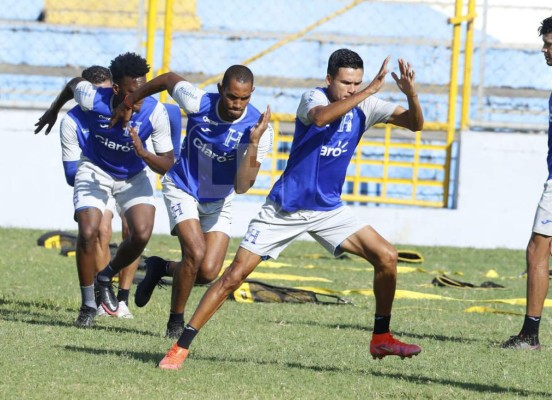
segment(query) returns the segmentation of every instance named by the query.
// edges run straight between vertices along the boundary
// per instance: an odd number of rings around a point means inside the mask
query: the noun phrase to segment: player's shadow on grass
[[[482,341],[479,339],[469,339],[464,337],[460,337],[441,335],[430,333],[419,334],[408,332],[397,331],[393,330],[393,334],[398,337],[408,337],[416,339],[426,339],[447,342],[468,343]],[[290,324],[297,324],[311,326],[316,326],[326,328],[333,330],[339,329],[358,330],[365,331],[371,334],[374,329],[370,326],[366,326],[358,324],[338,324],[322,323],[315,321],[294,321]]]
[[[45,303],[22,301],[7,301],[4,299],[0,299],[0,320],[9,322],[24,323],[32,325],[68,327],[72,329],[81,329],[74,326],[72,317],[67,317],[67,314],[74,314],[75,319],[77,314],[75,309],[69,308],[55,307]],[[149,331],[117,326],[103,326],[98,324],[96,319],[96,324],[89,329],[100,331],[107,331],[119,333],[127,333],[145,336],[157,337],[161,337],[160,334]],[[15,309],[3,308],[2,305],[10,305],[21,306],[21,309]],[[35,311],[33,309],[45,310],[45,312]],[[53,316],[52,311],[59,314]]]
[[[463,382],[445,378],[437,378],[434,376],[426,376],[419,374],[389,373],[378,371],[373,368],[367,369],[359,369],[355,370],[348,367],[322,366],[307,365],[299,362],[264,361],[251,358],[230,358],[226,355],[222,357],[204,356],[191,352],[191,358],[186,361],[188,363],[193,360],[217,363],[237,363],[281,366],[283,365],[291,369],[309,370],[320,373],[328,372],[333,373],[341,373],[345,375],[356,374],[362,377],[369,375],[376,377],[405,380],[410,383],[422,385],[432,385],[439,384],[445,386],[451,386],[469,391],[481,393],[506,394],[513,396],[530,397],[547,397],[551,394],[547,392],[527,390],[501,386],[496,384],[488,384],[469,382]],[[87,353],[95,356],[116,355],[121,357],[130,358],[149,364],[152,363],[157,364],[165,354],[146,352],[136,352],[123,350],[83,347],[79,347],[71,345],[59,346],[68,351]]]
[[[14,306],[17,308],[38,309],[55,311],[57,312],[61,311],[70,312],[74,311],[74,308],[69,308],[54,304],[53,302],[43,301],[30,301],[18,300],[12,299],[0,298],[0,307],[5,305],[10,306]]]
[[[532,398],[537,396],[544,397],[550,397],[550,393],[542,391],[519,389],[511,387],[505,387],[495,384],[489,384],[459,381],[447,378],[437,378],[434,376],[426,376],[419,374],[409,374],[393,372],[389,373],[378,371],[373,368],[367,369],[350,369],[350,367],[318,366],[303,364],[299,362],[285,362],[282,364],[281,360],[277,361],[260,361],[249,358],[237,359],[230,359],[226,356],[222,357],[212,357],[214,356],[203,357],[197,354],[191,353],[191,358],[186,361],[195,360],[207,361],[217,363],[223,362],[232,363],[243,363],[247,364],[256,363],[262,365],[274,365],[279,366],[283,365],[291,369],[310,370],[320,373],[329,372],[334,374],[341,373],[345,375],[356,374],[362,377],[369,375],[376,377],[404,380],[410,383],[417,384],[425,386],[439,384],[445,386],[450,386],[469,391],[478,393],[507,394],[511,396],[516,396]],[[374,364],[386,362],[382,360],[374,361]]]
[[[81,353],[86,353],[97,356],[114,355],[127,358],[131,357],[136,360],[146,363],[153,363],[157,365],[159,361],[163,358],[164,354],[162,353],[140,352],[135,352],[123,350],[110,349],[103,349],[87,347],[79,347],[71,345],[64,346],[57,346],[68,351],[76,352]]]

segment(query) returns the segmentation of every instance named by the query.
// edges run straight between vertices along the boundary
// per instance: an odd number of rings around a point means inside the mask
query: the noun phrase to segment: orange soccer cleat
[[[188,356],[189,350],[179,347],[176,342],[170,349],[163,359],[159,363],[159,368],[167,370],[178,370],[181,366],[184,361]]]
[[[374,359],[380,359],[386,356],[394,355],[402,357],[400,359],[409,358],[415,355],[417,355],[421,352],[421,348],[419,346],[412,344],[407,344],[393,338],[390,332],[380,334],[373,334],[370,346],[370,352]]]

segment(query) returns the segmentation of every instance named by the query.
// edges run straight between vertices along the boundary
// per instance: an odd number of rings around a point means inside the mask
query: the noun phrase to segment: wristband
[[[131,103],[131,101],[129,97],[129,94],[128,94],[124,97],[123,102],[124,106],[128,109],[132,109],[133,107],[133,103]]]

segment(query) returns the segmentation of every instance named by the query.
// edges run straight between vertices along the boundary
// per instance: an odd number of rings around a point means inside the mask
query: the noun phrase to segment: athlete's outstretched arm
[[[36,134],[40,132],[46,125],[48,126],[45,132],[46,135],[48,135],[56,122],[58,113],[65,103],[74,98],[74,92],[77,84],[86,79],[80,77],[76,77],[66,84],[64,88],[52,103],[48,110],[39,118],[37,123],[35,123],[35,127],[34,133]]]
[[[114,126],[117,122],[122,121],[125,128],[132,114],[132,106],[136,103],[148,96],[167,90],[169,94],[171,94],[176,84],[186,79],[173,72],[168,72],[158,76],[147,82],[132,93],[129,93],[125,98],[123,102],[119,104],[113,112],[110,124],[110,127]]]
[[[261,165],[257,160],[257,154],[260,140],[267,129],[271,114],[270,107],[268,105],[266,111],[262,114],[250,135],[250,142],[239,165],[235,180],[234,187],[236,193],[241,194],[246,193],[254,184]]]
[[[394,72],[391,74],[400,90],[407,96],[408,105],[409,109],[405,109],[401,106],[397,107],[387,122],[403,127],[415,132],[423,129],[424,119],[422,110],[420,105],[415,87],[415,72],[411,65],[403,59],[398,59],[400,75],[399,77]]]

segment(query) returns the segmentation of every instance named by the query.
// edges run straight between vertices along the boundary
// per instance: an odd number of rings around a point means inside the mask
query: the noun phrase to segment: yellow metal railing
[[[424,132],[411,133],[412,138],[409,142],[393,137],[393,131],[402,129],[391,125],[379,124],[375,126],[373,131],[376,137],[366,135],[359,143],[350,164],[349,171],[355,171],[346,175],[346,184],[350,183],[352,187],[351,191],[344,190],[342,197],[344,201],[364,203],[371,202],[388,204],[409,205],[433,207],[442,207],[442,200],[429,200],[421,198],[418,194],[418,189],[422,187],[439,188],[444,192],[444,179],[419,179],[419,171],[424,170],[432,170],[437,171],[444,175],[445,169],[444,162],[439,163],[421,162],[421,151],[447,152],[447,144],[445,140],[423,139],[423,133],[446,132],[447,124],[443,123],[428,123]],[[267,155],[259,175],[268,178],[261,187],[256,186],[249,190],[249,194],[266,196],[283,171],[278,162],[287,160],[289,153],[281,148],[290,149],[293,136],[281,131],[281,122],[294,122],[294,116],[290,114],[280,114],[276,113],[271,116],[274,133],[274,141],[273,152]],[[413,154],[410,161],[392,161],[391,151],[397,149],[411,151]],[[412,179],[393,178],[390,173],[393,168],[406,168],[412,171]],[[362,194],[362,183],[368,183],[380,185],[380,195]],[[383,172],[378,176],[365,176],[362,170],[364,166],[370,166],[381,167]],[[397,196],[396,191],[389,191],[390,185],[399,185],[408,189],[410,196],[401,195]],[[372,151],[381,149],[383,156],[379,159],[368,158],[362,154],[368,149]]]

